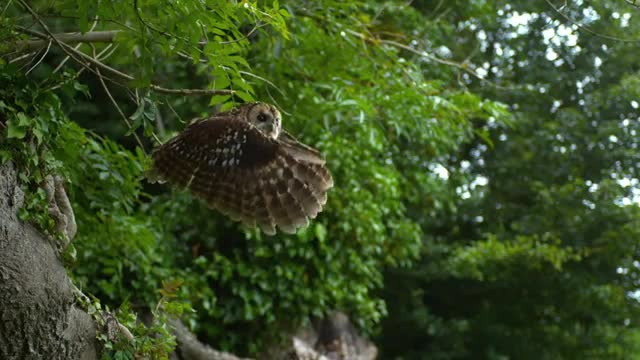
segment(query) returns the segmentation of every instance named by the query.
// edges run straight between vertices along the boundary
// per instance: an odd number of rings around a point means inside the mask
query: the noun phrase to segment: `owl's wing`
[[[308,146],[302,143],[295,138],[285,130],[282,130],[278,140],[282,143],[283,149],[293,156],[294,158],[311,163],[322,164],[326,163],[324,159],[319,151]]]
[[[296,158],[289,150],[295,145],[285,144],[264,136],[252,124],[224,117],[204,120],[193,124],[180,134],[153,152],[154,172],[157,178],[188,189],[193,193],[207,202],[209,206],[249,226],[259,226],[266,234],[274,234],[277,227],[288,233],[292,233],[316,216],[326,201],[326,192],[333,184],[331,177],[324,165]]]

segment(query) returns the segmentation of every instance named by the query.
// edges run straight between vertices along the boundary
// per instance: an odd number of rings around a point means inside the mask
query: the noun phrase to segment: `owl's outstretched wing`
[[[295,158],[309,163],[324,165],[325,161],[321,154],[318,150],[312,148],[302,143],[295,138],[285,130],[282,131],[278,139],[282,145],[284,150],[290,154]]]
[[[333,181],[318,152],[294,141],[278,141],[264,136],[251,124],[231,118],[224,117],[208,119],[192,124],[180,134],[155,150],[153,154],[154,165],[152,172],[154,180],[165,180],[175,185],[187,188],[196,196],[206,201],[209,206],[249,226],[259,226],[266,234],[275,234],[276,226],[286,233],[294,233],[298,227],[304,226],[319,213],[326,202],[326,193],[333,185]],[[308,151],[315,153],[315,157],[301,156]]]

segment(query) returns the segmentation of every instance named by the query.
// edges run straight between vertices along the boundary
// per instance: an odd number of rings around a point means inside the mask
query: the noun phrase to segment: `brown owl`
[[[333,185],[333,180],[325,165],[325,161],[318,151],[299,142],[281,129],[281,115],[274,106],[262,103],[250,103],[193,123],[182,132],[153,151],[153,167],[149,176],[149,181],[167,181],[175,185],[187,188],[198,197],[206,201],[209,206],[248,226],[259,226],[266,234],[274,235],[277,227],[287,233],[294,233],[298,227],[306,226],[310,219],[315,218],[326,202],[327,192]]]

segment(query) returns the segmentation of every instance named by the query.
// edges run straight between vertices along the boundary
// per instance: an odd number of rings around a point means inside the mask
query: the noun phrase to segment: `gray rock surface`
[[[92,317],[75,305],[71,282],[50,241],[30,225],[22,223],[17,217],[17,213],[23,203],[24,195],[17,184],[15,168],[10,163],[0,166],[0,359],[97,359],[95,326]]]

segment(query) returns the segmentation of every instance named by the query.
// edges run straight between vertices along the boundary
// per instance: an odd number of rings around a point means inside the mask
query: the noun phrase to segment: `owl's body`
[[[309,220],[315,218],[326,202],[327,191],[333,186],[333,181],[319,152],[298,142],[281,129],[280,112],[269,104],[253,103],[240,106],[230,111],[193,123],[182,132],[153,152],[154,166],[149,180],[165,180],[176,185],[187,188],[198,197],[206,201],[209,206],[249,226],[258,226],[267,234],[275,234],[276,227],[287,233],[294,233],[298,227],[307,225]]]

